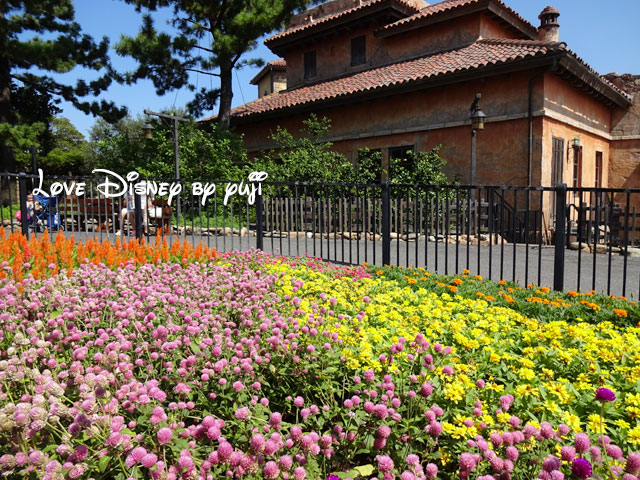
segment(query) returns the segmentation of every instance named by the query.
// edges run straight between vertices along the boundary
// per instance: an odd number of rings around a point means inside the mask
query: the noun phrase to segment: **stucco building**
[[[547,185],[563,182],[570,186],[640,186],[640,99],[637,78],[612,75],[603,78],[560,40],[559,11],[549,6],[540,13],[540,25],[535,27],[499,0],[447,0],[430,5],[418,0],[336,0],[319,5],[293,18],[287,29],[265,40],[265,44],[282,59],[267,65],[251,82],[259,86],[259,98],[232,110],[231,125],[244,135],[247,147],[253,152],[270,148],[269,134],[279,125],[295,133],[311,112],[332,119],[331,139],[335,149],[354,159],[362,146],[382,150],[384,164],[391,155],[400,155],[407,149],[421,151],[442,144],[441,154],[447,159],[447,174],[468,183],[470,177],[471,137],[469,107],[478,92],[482,95],[479,105],[487,116],[485,130],[478,133],[476,184]]]

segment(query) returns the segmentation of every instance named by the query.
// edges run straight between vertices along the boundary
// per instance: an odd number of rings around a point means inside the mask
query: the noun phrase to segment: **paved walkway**
[[[408,242],[391,240],[391,264],[411,267],[422,266],[429,271],[444,274],[460,273],[467,267],[472,275],[479,274],[488,279],[515,281],[524,286],[532,282],[538,285],[553,287],[554,275],[555,248],[547,246],[510,244],[487,246],[459,245],[421,240]],[[593,290],[618,296],[623,294],[630,298],[640,299],[640,258],[625,257],[618,254],[596,254],[565,250],[564,290]],[[364,262],[377,265],[382,265],[382,245],[380,241],[363,240],[274,237],[264,236],[264,251],[289,256],[307,255],[342,264],[360,264]],[[256,248],[256,236],[233,236],[171,235],[166,237],[168,242],[187,240],[195,244],[202,243],[223,252]],[[91,236],[101,241],[107,239],[113,241],[117,238],[114,234],[77,232],[64,232],[80,240]],[[154,241],[155,237],[151,236],[148,241]]]

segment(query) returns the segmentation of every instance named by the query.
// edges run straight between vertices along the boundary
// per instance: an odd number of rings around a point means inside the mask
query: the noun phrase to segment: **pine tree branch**
[[[220,77],[220,74],[200,70],[191,68],[185,68],[186,71],[196,72],[197,73],[201,73],[207,75]]]

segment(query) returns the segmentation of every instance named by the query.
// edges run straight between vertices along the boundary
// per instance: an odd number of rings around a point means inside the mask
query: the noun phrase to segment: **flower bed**
[[[139,266],[132,258],[118,266],[85,260],[38,278],[23,264],[19,270],[5,257],[6,276],[0,280],[0,441],[5,447],[0,459],[0,473],[17,478],[258,478],[290,480],[363,477],[410,480],[416,478],[588,478],[591,471],[601,474],[612,468],[619,478],[634,479],[640,470],[640,455],[632,452],[640,446],[639,329],[607,322],[579,323],[531,318],[481,298],[465,298],[384,278],[362,267],[344,269],[308,259],[288,260],[251,252],[196,260],[194,255]]]

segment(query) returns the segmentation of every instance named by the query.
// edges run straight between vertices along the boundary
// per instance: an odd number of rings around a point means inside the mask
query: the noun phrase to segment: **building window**
[[[304,57],[304,79],[308,79],[316,76],[316,52],[314,49],[313,51],[305,52]]]
[[[351,39],[351,65],[354,66],[361,65],[366,63],[366,36],[362,36]]]
[[[574,147],[573,150],[574,157],[573,168],[573,187],[578,188],[582,187],[582,146],[578,147]]]
[[[603,188],[603,152],[596,152],[595,169],[595,188]]]
[[[551,181],[551,185],[554,186],[563,182],[564,153],[565,144],[564,139],[555,137],[553,137],[552,142],[553,142],[552,149],[552,164]]]
[[[397,163],[392,160],[397,160],[400,167],[409,170],[413,170],[413,156],[408,154],[414,150],[413,146],[399,146],[397,147],[391,147],[388,149],[389,163],[390,167]],[[398,172],[389,172],[393,175]]]

